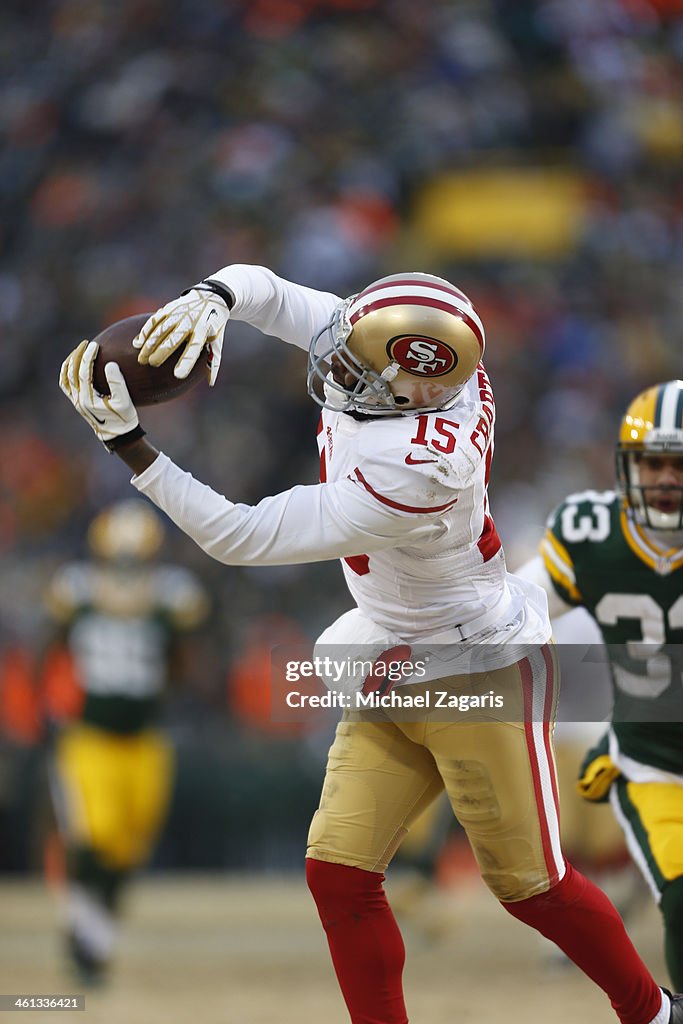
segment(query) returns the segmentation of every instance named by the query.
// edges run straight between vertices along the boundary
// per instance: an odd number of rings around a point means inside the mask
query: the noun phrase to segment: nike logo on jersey
[[[413,457],[412,454],[408,454],[405,458],[406,465],[413,465],[430,463],[434,463],[438,461],[437,459],[418,459]]]

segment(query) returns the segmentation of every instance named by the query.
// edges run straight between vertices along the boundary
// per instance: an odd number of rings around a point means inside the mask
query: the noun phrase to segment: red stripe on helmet
[[[481,353],[484,349],[484,341],[481,329],[475,321],[465,312],[460,309],[438,299],[410,295],[379,299],[362,306],[352,314],[349,319],[352,326],[363,316],[378,309],[384,308],[394,305],[416,305],[436,308],[452,314],[463,320],[472,331],[479,343]]]
[[[472,305],[471,301],[466,294],[456,287],[447,283],[443,284],[430,281],[425,281],[418,278],[401,278],[399,279],[392,279],[374,283],[359,293],[356,300],[378,290],[394,287],[412,287],[417,285],[421,287],[430,288],[451,293],[464,300],[470,305]]]

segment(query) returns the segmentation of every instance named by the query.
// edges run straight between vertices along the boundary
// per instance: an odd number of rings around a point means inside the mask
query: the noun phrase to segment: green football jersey
[[[558,595],[569,604],[585,607],[599,625],[608,653],[614,690],[613,728],[621,752],[635,761],[680,775],[683,771],[683,549],[656,546],[624,509],[620,498],[613,492],[587,491],[569,496],[550,516],[540,552]]]
[[[73,563],[62,568],[54,578],[47,596],[51,611],[66,627],[67,642],[86,698],[80,720],[112,732],[128,734],[147,728],[157,716],[161,696],[168,678],[173,639],[179,630],[196,626],[206,611],[206,596],[194,577],[184,569],[173,566],[150,566],[131,571],[90,563]]]

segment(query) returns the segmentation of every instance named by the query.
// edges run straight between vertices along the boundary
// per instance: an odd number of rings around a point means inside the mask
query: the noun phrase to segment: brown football
[[[137,363],[138,350],[132,347],[132,341],[151,314],[139,314],[117,321],[106,328],[94,339],[99,345],[93,368],[93,382],[97,391],[104,395],[110,394],[104,371],[107,362],[116,362],[120,367],[135,406],[143,406],[166,402],[187,392],[207,377],[207,363],[203,353],[185,379],[175,378],[173,371],[182,349],[176,352],[159,367],[154,367]]]

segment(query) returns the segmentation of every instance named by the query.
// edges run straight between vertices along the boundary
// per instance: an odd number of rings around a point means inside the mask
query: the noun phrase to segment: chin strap
[[[387,366],[381,373],[381,378],[387,382],[394,380],[400,371],[400,367],[398,363],[394,361]]]

